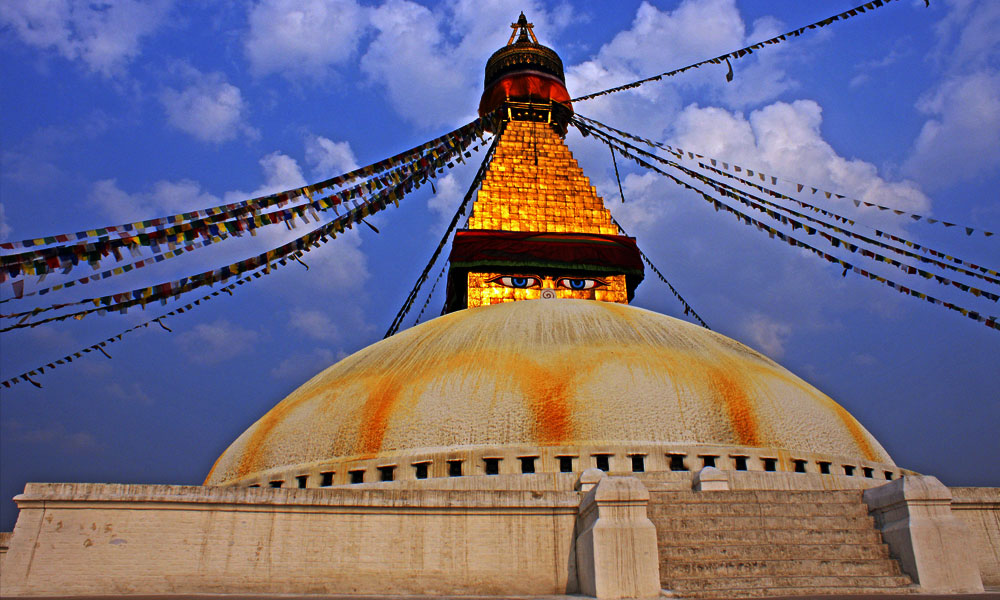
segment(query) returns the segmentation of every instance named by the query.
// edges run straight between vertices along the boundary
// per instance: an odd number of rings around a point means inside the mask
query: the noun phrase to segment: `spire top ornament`
[[[513,31],[508,41],[507,46],[511,45],[515,43],[515,36],[517,36],[516,43],[520,44],[525,43],[531,43],[538,44],[537,39],[533,32],[533,24],[528,22],[522,10],[517,22],[510,25]]]

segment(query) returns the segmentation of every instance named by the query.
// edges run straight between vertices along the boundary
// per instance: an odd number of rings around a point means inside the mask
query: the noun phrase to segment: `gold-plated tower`
[[[486,67],[486,85],[479,113],[491,114],[500,136],[491,163],[476,197],[467,229],[457,232],[450,259],[447,311],[513,301],[552,298],[568,298],[627,303],[644,273],[635,240],[621,235],[606,207],[563,140],[572,110],[564,84],[562,62],[554,51],[540,44],[522,12],[507,45],[491,55]]]

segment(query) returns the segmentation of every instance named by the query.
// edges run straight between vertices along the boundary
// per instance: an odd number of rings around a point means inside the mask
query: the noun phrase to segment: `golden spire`
[[[566,298],[628,303],[643,274],[642,260],[634,239],[621,235],[605,205],[562,139],[573,109],[565,85],[562,63],[555,51],[538,44],[530,24],[521,12],[507,45],[495,52],[487,62],[480,115],[490,114],[500,137],[473,207],[467,229],[456,232],[450,257],[446,311],[521,300]]]
[[[530,38],[530,43],[539,44],[533,32],[533,23],[528,23],[523,11],[522,11],[517,22],[510,25],[510,27],[514,30],[509,39],[507,45],[510,45],[514,43],[515,36],[520,32],[517,41],[519,43],[528,43]]]

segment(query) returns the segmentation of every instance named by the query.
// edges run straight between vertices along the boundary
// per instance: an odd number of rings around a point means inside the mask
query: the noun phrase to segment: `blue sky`
[[[518,11],[525,10],[540,39],[563,57],[570,94],[580,95],[718,55],[849,8],[854,0],[817,2],[712,0],[588,2],[275,0],[234,2],[10,0],[0,5],[2,173],[0,177],[0,237],[9,241],[170,214],[303,185],[388,156],[450,130],[475,117],[486,57],[505,42]],[[382,231],[357,230],[308,255],[309,272],[294,264],[169,322],[172,331],[144,329],[109,347],[112,361],[96,353],[38,378],[44,389],[22,384],[3,392],[0,404],[0,529],[10,530],[17,512],[10,499],[29,481],[200,483],[216,457],[248,425],[318,370],[381,338],[474,175],[474,165],[453,170],[431,190],[425,187],[371,220]],[[630,91],[577,104],[577,112],[635,133],[810,186],[983,229],[1000,232],[1000,2],[979,0],[904,0],[736,61],[734,82],[725,82],[725,67],[708,67]],[[999,485],[1000,332],[857,277],[741,224],[659,177],[621,163],[626,204],[620,202],[607,148],[572,131],[566,140],[618,219],[712,328],[765,352],[843,404],[878,438],[901,466],[936,475],[949,485]],[[158,307],[2,334],[1,378],[5,379],[82,348],[170,309]],[[960,231],[856,209],[851,202],[819,196],[803,198],[895,234],[995,269],[1000,265],[1000,237],[967,236]],[[237,260],[289,239],[283,230],[210,248],[152,270],[109,281],[108,292],[163,281]],[[988,314],[1000,315],[997,304],[896,271],[871,268],[906,285]],[[674,316],[682,312],[666,287],[647,276],[633,304]],[[439,287],[426,313],[436,315],[444,298]]]

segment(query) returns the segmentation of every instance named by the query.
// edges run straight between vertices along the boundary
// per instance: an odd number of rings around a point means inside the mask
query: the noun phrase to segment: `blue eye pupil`
[[[578,279],[572,279],[568,281],[570,289],[579,290],[584,289],[586,285],[586,281]]]
[[[518,288],[524,288],[528,287],[528,278],[524,277],[512,277],[511,282],[512,286]]]

